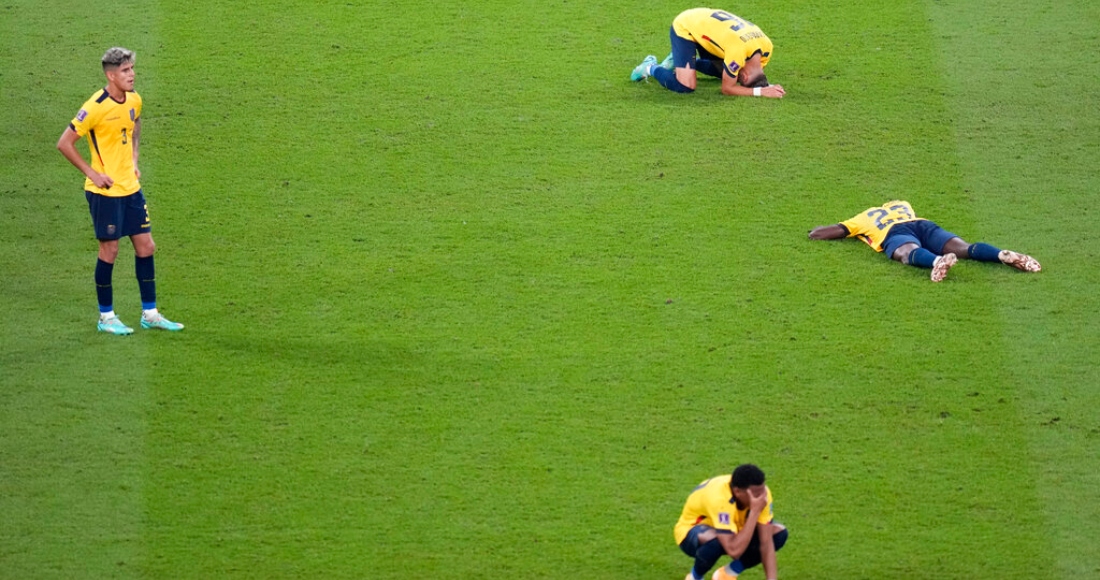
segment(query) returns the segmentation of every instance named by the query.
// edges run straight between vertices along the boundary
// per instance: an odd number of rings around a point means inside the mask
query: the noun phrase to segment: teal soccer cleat
[[[162,315],[158,313],[151,316],[142,315],[141,320],[141,327],[144,329],[161,329],[171,331],[179,331],[183,329],[184,325],[179,323],[173,322],[167,319]]]
[[[116,335],[129,335],[133,333],[133,329],[124,325],[117,316],[113,316],[105,319],[100,319],[97,326],[98,331]]]
[[[667,70],[673,70],[674,67],[673,54],[670,52],[666,58],[660,62],[659,66]]]
[[[634,68],[630,76],[631,81],[638,82],[650,76],[649,71],[649,67],[656,65],[657,61],[655,55],[648,55],[639,65]]]

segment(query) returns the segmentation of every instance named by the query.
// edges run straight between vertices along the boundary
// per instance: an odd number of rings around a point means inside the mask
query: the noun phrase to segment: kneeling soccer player
[[[870,208],[847,220],[836,224],[816,227],[808,233],[811,240],[827,240],[856,237],[865,242],[877,252],[883,252],[889,257],[904,264],[931,269],[930,279],[934,282],[942,281],[959,258],[988,262],[998,262],[1025,272],[1040,272],[1040,263],[1031,256],[1008,250],[1002,250],[985,243],[969,244],[959,237],[929,220],[917,217],[911,205],[905,201],[895,200],[878,207]]]
[[[773,49],[772,41],[758,26],[726,11],[707,8],[695,8],[681,12],[674,20],[670,31],[671,53],[659,64],[654,55],[649,55],[632,71],[631,81],[639,81],[651,76],[667,89],[680,93],[693,93],[697,85],[697,72],[721,79],[721,93],[728,96],[748,96],[781,98],[786,94],[782,85],[770,85],[762,69],[769,63]]]
[[[720,475],[700,483],[689,496],[674,530],[675,539],[683,552],[695,560],[694,565],[684,580],[701,580],[724,554],[732,558],[731,562],[715,571],[712,580],[734,580],[744,570],[762,563],[766,580],[775,580],[777,576],[776,552],[786,543],[788,532],[784,526],[774,521],[771,492],[765,485],[765,473],[754,464],[743,464],[734,469],[731,475]]]

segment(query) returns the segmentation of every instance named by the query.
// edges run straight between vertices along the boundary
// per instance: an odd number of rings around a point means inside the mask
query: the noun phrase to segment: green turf
[[[793,532],[779,559],[783,578],[1083,578],[1100,576],[1100,432],[1097,240],[1090,190],[1097,185],[1100,8],[1082,0],[1037,7],[1019,0],[909,1],[877,5],[789,2],[726,6],[760,25],[777,44],[768,76],[789,90],[784,101],[722,98],[713,80],[689,97],[626,78],[646,53],[667,54],[667,26],[681,6],[641,3],[158,2],[134,12],[121,4],[14,0],[0,7],[0,220],[7,232],[0,318],[0,578],[402,578],[407,577],[682,578],[690,563],[671,541],[671,527],[691,486],[746,460],[767,470],[779,517]],[[164,313],[189,325],[185,332],[109,337],[94,333],[93,242],[78,174],[53,148],[59,133],[102,79],[95,61],[111,43],[137,50],[137,89],[143,96],[142,171],[158,244],[158,288]],[[1035,254],[1045,267],[1037,276],[968,261],[938,285],[853,241],[810,243],[804,232],[896,197],[963,236]],[[116,311],[133,326],[139,314],[132,258],[123,251],[115,275]],[[106,35],[101,9],[129,14]]]

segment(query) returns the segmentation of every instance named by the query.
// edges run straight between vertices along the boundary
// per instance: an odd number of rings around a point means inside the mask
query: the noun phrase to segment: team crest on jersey
[[[129,114],[131,121],[135,121],[135,111],[132,107],[129,111]]]
[[[729,513],[724,512],[720,512],[718,515],[719,524],[729,526],[730,524],[730,517]]]
[[[88,114],[86,110],[82,109],[81,109],[76,116],[76,121],[80,122],[84,121]]]

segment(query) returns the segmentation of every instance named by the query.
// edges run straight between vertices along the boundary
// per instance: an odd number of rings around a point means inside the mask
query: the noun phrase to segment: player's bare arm
[[[697,89],[697,73],[688,62],[688,66],[675,68],[675,72],[676,80],[682,85],[692,90]]]
[[[141,119],[139,118],[135,120],[131,140],[132,138],[133,154],[133,161],[135,172],[135,176],[140,180],[141,174],[138,163],[139,157],[139,144],[141,129]]]
[[[763,524],[758,527],[757,533],[759,540],[761,561],[764,572],[764,576],[766,580],[775,580],[777,576],[776,549],[774,542],[774,534],[782,528],[775,524]]]
[[[113,184],[113,179],[105,174],[95,172],[91,167],[76,150],[75,145],[76,141],[80,139],[80,135],[74,131],[71,127],[66,127],[57,144],[57,148],[68,161],[78,169],[98,187],[103,188],[110,188]]]
[[[842,239],[848,236],[848,231],[846,227],[838,223],[830,225],[816,227],[809,232],[809,238],[813,240],[825,240]]]
[[[735,534],[719,534],[718,539],[729,557],[736,559],[742,555],[756,532],[756,525],[762,511],[767,505],[767,494],[754,495],[750,493],[750,509],[746,519],[745,526]]]

